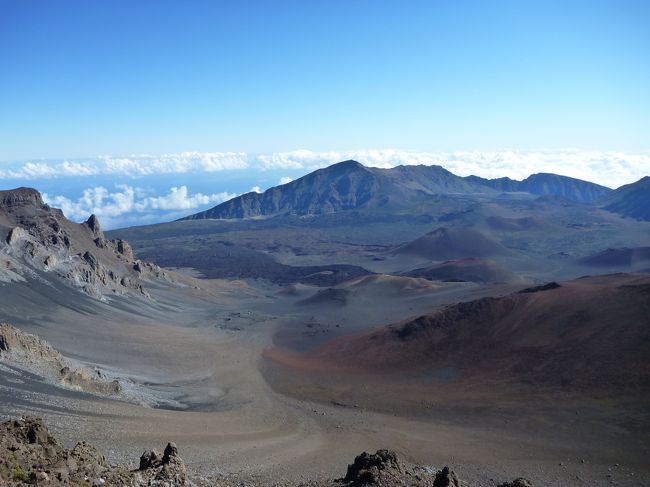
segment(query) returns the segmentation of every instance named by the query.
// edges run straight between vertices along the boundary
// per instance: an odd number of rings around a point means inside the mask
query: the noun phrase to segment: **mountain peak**
[[[350,159],[327,166],[322,170],[330,172],[353,171],[361,169],[366,170],[367,168],[362,164],[357,161]]]
[[[328,167],[366,167],[361,164],[361,163],[357,161],[352,159],[347,159],[349,160],[342,161],[331,165]]]
[[[642,185],[644,186],[650,184],[650,176],[644,176],[635,183],[631,183],[637,185]]]

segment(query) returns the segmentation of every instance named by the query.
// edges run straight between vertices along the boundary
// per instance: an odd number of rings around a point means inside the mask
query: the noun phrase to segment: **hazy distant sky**
[[[385,148],[433,151],[570,148],[637,151],[650,149],[650,1],[611,0],[421,1],[176,1],[0,0],[0,160],[81,157],[138,153],[154,154],[187,151],[245,151],[251,153],[307,149],[319,151]]]
[[[28,184],[46,193],[46,200],[79,221],[94,211],[110,227],[167,220],[207,208],[234,195],[273,186],[345,158],[355,158],[368,166],[389,167],[401,164],[441,164],[459,175],[506,176],[521,179],[535,172],[554,172],[617,187],[650,174],[650,1],[490,0],[368,1],[276,1],[0,0],[0,189]]]

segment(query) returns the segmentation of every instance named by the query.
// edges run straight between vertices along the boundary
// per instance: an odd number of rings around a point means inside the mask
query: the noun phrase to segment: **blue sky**
[[[647,135],[650,115],[650,3],[646,1],[387,1],[140,1],[0,1],[0,160],[213,150],[263,152],[299,149],[338,150],[393,147],[412,150],[529,149],[574,147],[607,150],[647,150],[650,146]]]
[[[234,194],[254,186],[269,187],[282,177],[296,177],[310,168],[333,162],[340,154],[384,152],[384,157],[360,161],[382,165],[413,161],[413,154],[453,154],[482,151],[489,155],[469,158],[464,168],[480,174],[526,176],[528,169],[562,168],[556,154],[573,154],[566,173],[599,180],[598,165],[584,166],[585,156],[574,151],[602,154],[604,174],[621,164],[630,169],[611,185],[626,183],[649,170],[645,156],[650,149],[650,2],[642,1],[359,1],[66,1],[0,0],[0,162],[0,185],[5,186],[27,180],[36,187],[76,201],[84,188],[136,184],[161,197],[183,182],[191,194]],[[92,176],[55,174],[37,168],[30,173],[6,173],[31,163],[54,166],[68,160],[92,166],[102,164],[98,156],[137,160],[146,166],[156,156],[202,153],[245,153],[249,162],[262,157],[278,157],[304,149],[317,154],[310,163],[286,164],[260,174],[255,163],[203,176],[205,171],[193,166],[182,176],[152,178],[151,174],[97,171]],[[541,151],[555,151],[548,165],[530,164]],[[450,160],[443,155],[424,157],[433,163]]]

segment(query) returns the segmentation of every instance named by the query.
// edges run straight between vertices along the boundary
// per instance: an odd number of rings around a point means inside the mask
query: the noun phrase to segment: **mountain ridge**
[[[616,190],[606,198],[604,208],[609,211],[628,217],[650,221],[650,176],[646,176],[635,182],[622,186]]]
[[[207,219],[238,219],[276,216],[283,214],[306,215],[323,214],[356,209],[404,209],[443,194],[475,195],[480,194],[494,195],[505,192],[527,192],[536,196],[552,195],[583,203],[589,203],[604,197],[614,190],[597,184],[569,177],[546,173],[533,174],[520,182],[509,178],[487,179],[474,176],[460,177],[437,165],[403,165],[388,169],[368,167],[354,160],[346,160],[312,172],[292,182],[270,188],[263,193],[249,192],[222,203],[212,208],[180,219],[184,220]]]

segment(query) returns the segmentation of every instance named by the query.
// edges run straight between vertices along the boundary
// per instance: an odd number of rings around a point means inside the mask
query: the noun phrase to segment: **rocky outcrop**
[[[455,472],[450,470],[448,466],[445,466],[442,470],[437,473],[434,479],[433,487],[460,487],[460,482]]]
[[[355,462],[348,466],[346,476],[339,481],[349,487],[368,487],[372,486],[389,487],[407,486],[412,487],[461,487],[461,482],[455,472],[447,466],[437,471],[432,469],[409,464],[399,459],[394,451],[383,449],[373,454],[365,452],[355,458]],[[533,487],[529,481],[519,477],[510,483],[502,483],[497,487]]]
[[[146,475],[153,476],[154,480],[161,481],[172,481],[176,485],[184,485],[188,479],[187,471],[184,463],[179,454],[178,449],[175,443],[169,442],[162,455],[155,450],[144,452],[140,458],[140,462],[138,472],[144,472]]]
[[[431,469],[412,465],[400,460],[394,451],[383,449],[373,454],[365,452],[355,458],[354,462],[348,466],[346,475],[341,482],[350,487],[376,486],[385,487],[401,486],[422,487],[460,487],[460,482],[455,473],[446,466],[441,470],[436,472]]]
[[[100,226],[99,220],[95,214],[91,214],[85,223],[85,224],[90,230],[95,238],[106,239],[101,229],[101,224]]]
[[[348,466],[347,473],[343,480],[353,487],[368,485],[381,485],[382,481],[386,481],[394,477],[403,475],[405,470],[400,461],[398,461],[396,453],[392,451],[383,449],[373,454],[365,452],[355,458],[354,462]]]
[[[104,395],[119,395],[122,391],[121,382],[104,377],[100,371],[81,366],[76,366],[72,361],[67,359],[58,351],[47,342],[36,336],[25,332],[9,324],[0,323],[0,360],[24,367],[58,384],[66,387]]]
[[[219,477],[217,481],[202,477],[192,480],[175,443],[168,443],[162,454],[155,450],[145,451],[140,458],[138,468],[132,468],[122,465],[109,465],[104,456],[98,449],[85,442],[79,442],[71,449],[65,448],[50,432],[41,418],[27,416],[20,419],[0,423],[0,486],[16,487],[32,484],[48,486],[69,485],[102,486],[119,486],[126,485],[135,487],[154,486],[177,487],[199,485],[217,485],[225,487],[248,485],[274,485],[312,487],[361,487],[365,486],[392,487],[460,487],[461,483],[455,473],[447,467],[437,471],[431,468],[412,465],[400,460],[395,452],[388,450],[378,450],[375,454],[363,453],[356,457],[354,463],[349,466],[345,478],[337,480],[301,480],[300,483],[263,479],[251,484],[240,479]],[[534,487],[527,479],[519,478],[509,483],[503,483],[498,487]]]
[[[116,250],[119,255],[124,257],[127,261],[132,262],[135,260],[134,254],[132,249],[130,245],[125,241],[120,239],[114,241],[114,243]]]
[[[517,478],[511,482],[507,482],[499,484],[498,487],[533,487],[533,484],[528,480],[524,478]]]
[[[44,204],[39,193],[33,189],[22,188],[0,193],[0,282],[9,282],[41,277],[46,273],[49,281],[53,276],[93,297],[104,300],[111,296],[131,293],[147,297],[149,296],[142,286],[142,279],[160,279],[171,280],[168,274],[157,266],[140,262],[135,257],[131,246],[125,240],[108,240],[104,235],[98,217],[92,214],[85,223],[77,224],[67,220],[61,211]]]
[[[57,366],[63,363],[63,356],[49,344],[45,341],[34,335],[26,333],[11,325],[6,323],[0,323],[0,358],[6,359],[19,363],[30,363],[53,364]]]
[[[184,463],[173,443],[169,443],[161,460],[147,464],[136,470],[132,470],[123,465],[109,466],[101,452],[88,443],[80,442],[70,449],[65,448],[49,431],[42,419],[28,416],[21,419],[0,423],[0,485],[17,486],[32,484],[51,486],[61,485],[116,486],[120,485],[143,486],[165,485],[172,486],[190,485]]]
[[[6,239],[7,244],[11,246],[17,246],[22,241],[28,238],[28,234],[23,228],[19,227],[15,227],[10,230]]]
[[[0,191],[0,206],[5,207],[10,207],[28,204],[38,206],[42,206],[43,204],[42,198],[40,194],[37,190],[30,188],[23,187],[12,190],[6,190]]]

